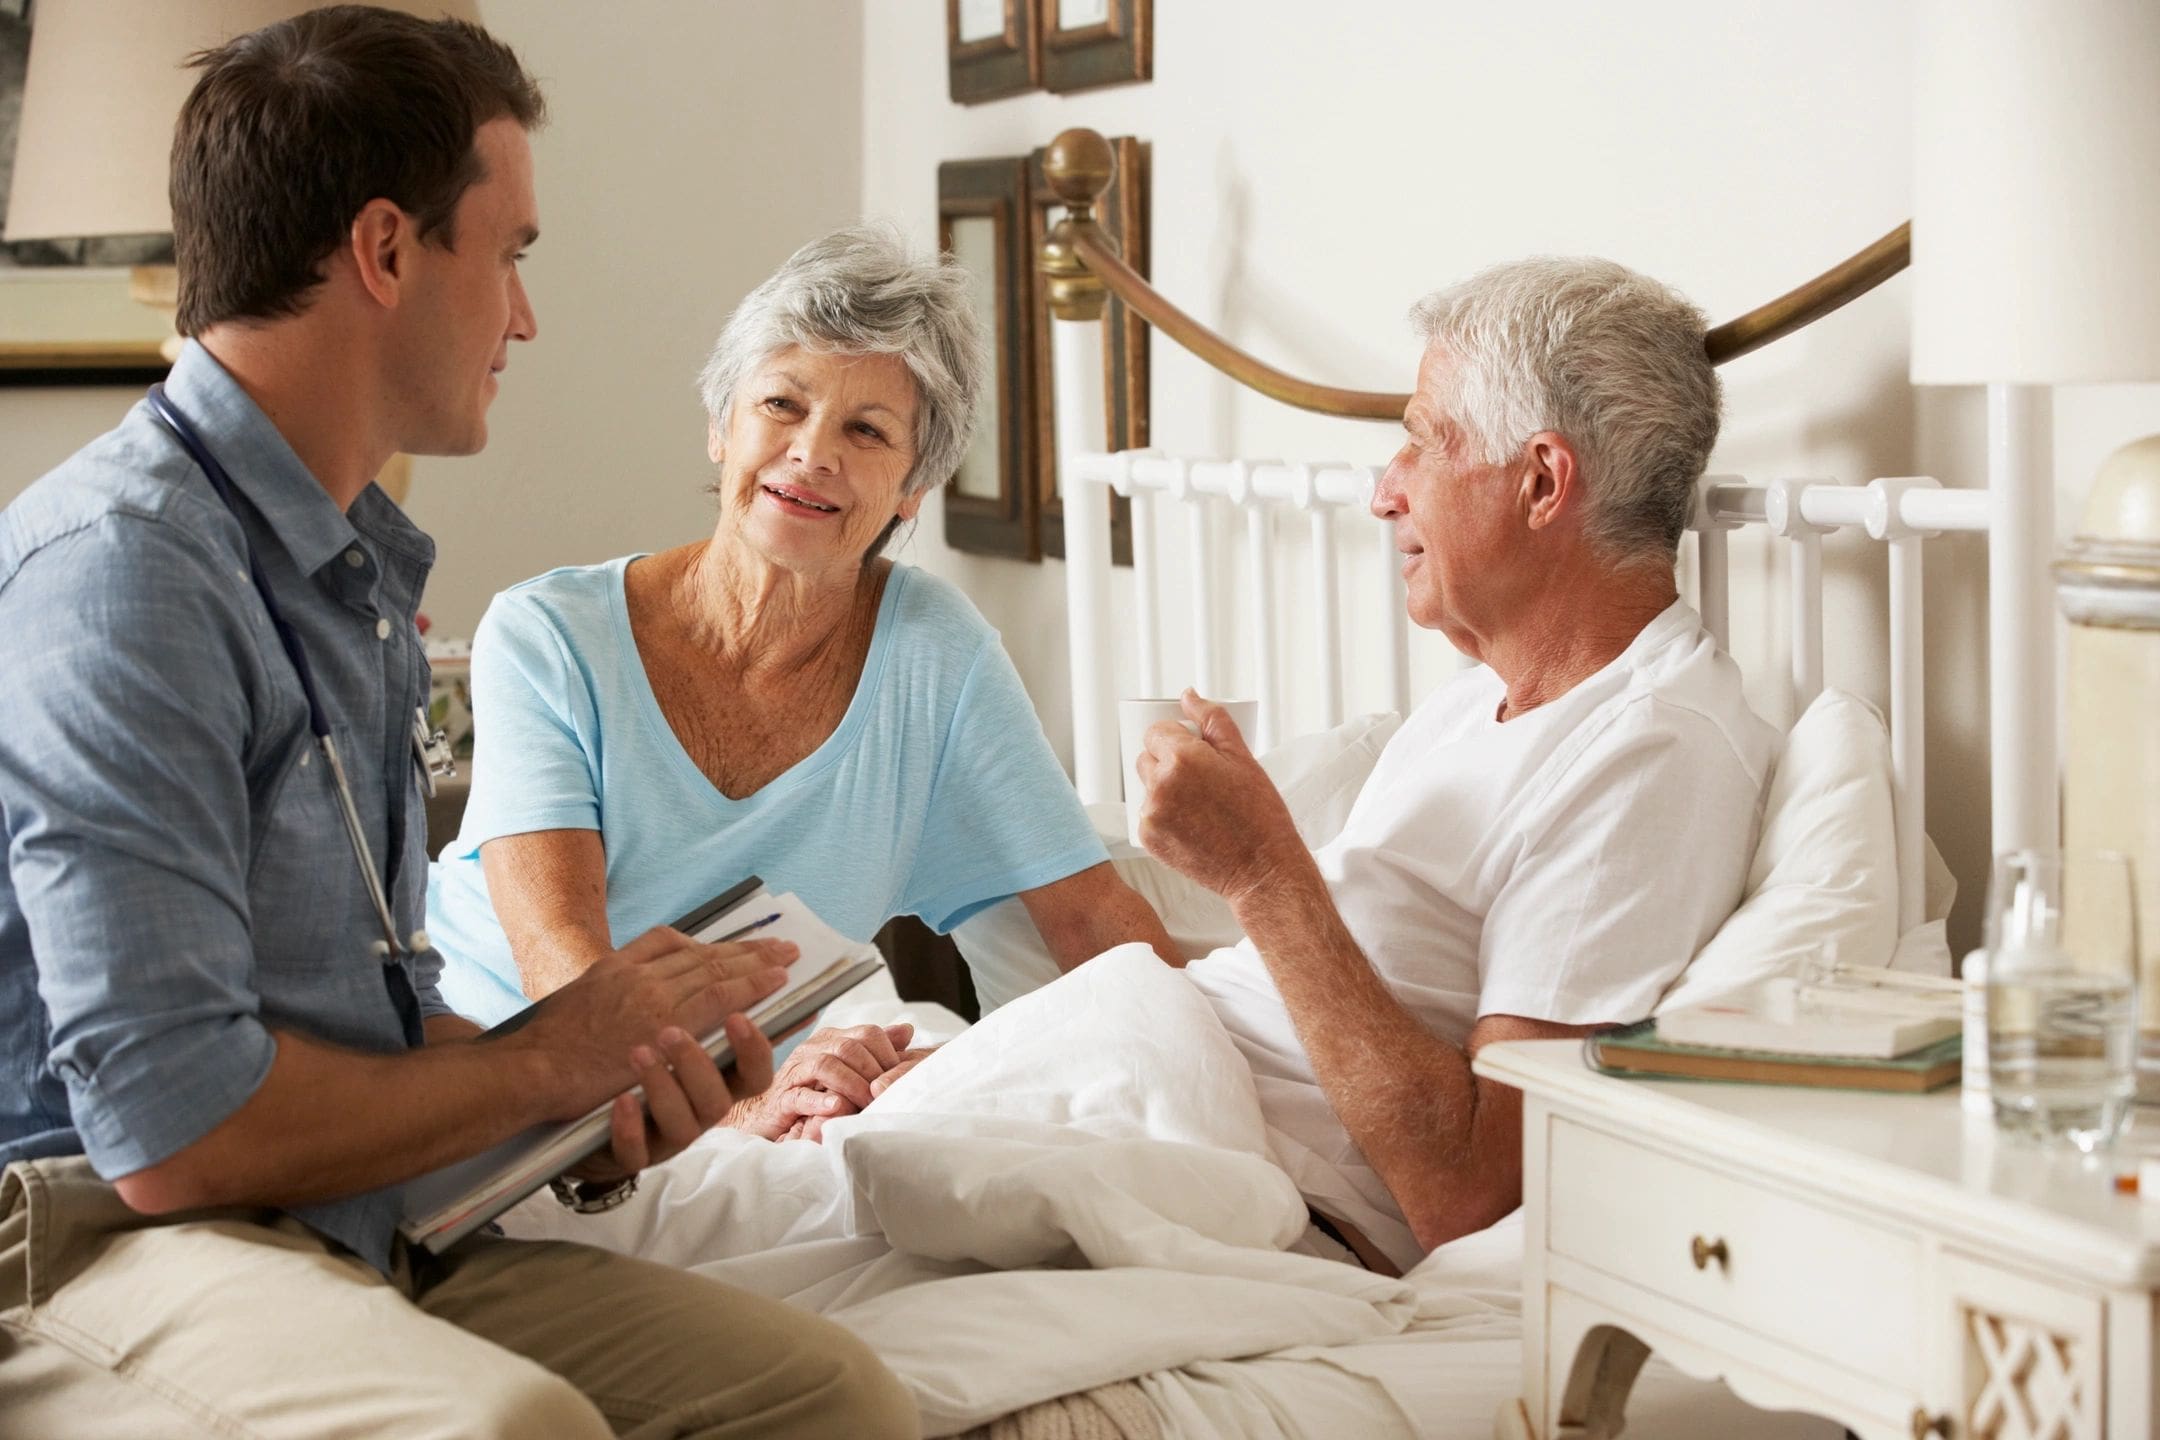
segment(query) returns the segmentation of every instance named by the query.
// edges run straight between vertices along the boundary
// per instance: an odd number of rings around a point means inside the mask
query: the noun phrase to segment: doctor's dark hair
[[[545,121],[545,100],[512,51],[477,26],[457,20],[427,20],[370,5],[333,5],[263,27],[189,59],[202,72],[180,112],[173,141],[170,190],[179,291],[178,330],[187,336],[220,322],[271,319],[303,310],[328,258],[348,240],[352,221],[370,200],[388,199],[415,218],[421,240],[455,249],[454,211],[465,189],[485,177],[473,140],[482,124],[507,116],[529,131]]]
[[[1494,466],[1513,462],[1536,432],[1555,431],[1577,447],[1587,484],[1584,534],[1598,555],[1618,569],[1670,567],[1720,427],[1721,385],[1706,353],[1704,313],[1669,287],[1614,262],[1588,257],[1535,257],[1494,267],[1419,302],[1410,313],[1414,330],[1454,360],[1446,401],[1478,462]]]

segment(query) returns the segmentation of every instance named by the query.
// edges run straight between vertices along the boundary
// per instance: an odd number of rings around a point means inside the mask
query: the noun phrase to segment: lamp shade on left
[[[252,29],[318,7],[307,0],[40,0],[35,9],[4,239],[11,240],[165,233],[172,229],[168,197],[169,155],[175,118],[197,75],[185,62],[190,55]],[[476,19],[474,4],[419,0],[388,0],[389,7],[425,16]]]

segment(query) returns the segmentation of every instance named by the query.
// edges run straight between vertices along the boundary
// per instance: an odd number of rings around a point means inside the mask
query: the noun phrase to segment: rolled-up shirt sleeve
[[[0,758],[10,879],[28,929],[51,1031],[50,1063],[67,1088],[73,1118],[91,1162],[109,1179],[156,1164],[192,1144],[237,1109],[266,1078],[276,1047],[259,1015],[246,878],[251,850],[246,751],[266,665],[240,605],[252,597],[245,573],[218,561],[201,541],[154,518],[117,513],[30,556],[0,594]],[[127,527],[121,544],[106,527]]]

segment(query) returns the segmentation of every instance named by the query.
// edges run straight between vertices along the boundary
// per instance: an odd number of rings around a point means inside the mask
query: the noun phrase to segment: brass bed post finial
[[[1043,170],[1049,187],[1067,206],[1066,216],[1057,222],[1043,242],[1037,265],[1048,282],[1050,310],[1057,319],[1076,321],[1101,320],[1107,297],[1103,281],[1090,270],[1073,241],[1083,231],[1092,242],[1114,251],[1114,244],[1095,222],[1094,206],[1116,177],[1115,155],[1109,143],[1097,132],[1083,127],[1063,130],[1044,151]]]

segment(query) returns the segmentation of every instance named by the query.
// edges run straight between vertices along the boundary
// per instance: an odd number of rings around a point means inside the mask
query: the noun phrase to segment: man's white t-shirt
[[[1745,705],[1739,672],[1682,602],[1653,619],[1618,658],[1552,702],[1502,723],[1503,682],[1484,667],[1454,677],[1418,707],[1386,746],[1339,835],[1315,854],[1346,927],[1391,991],[1430,1032],[1460,1046],[1479,1017],[1497,1013],[1570,1024],[1637,1020],[1740,902],[1779,737]],[[1265,964],[1248,939],[1187,966],[1251,1064],[1277,1157],[1317,1208],[1355,1225],[1405,1270],[1423,1255],[1394,1201],[1328,1106]]]

